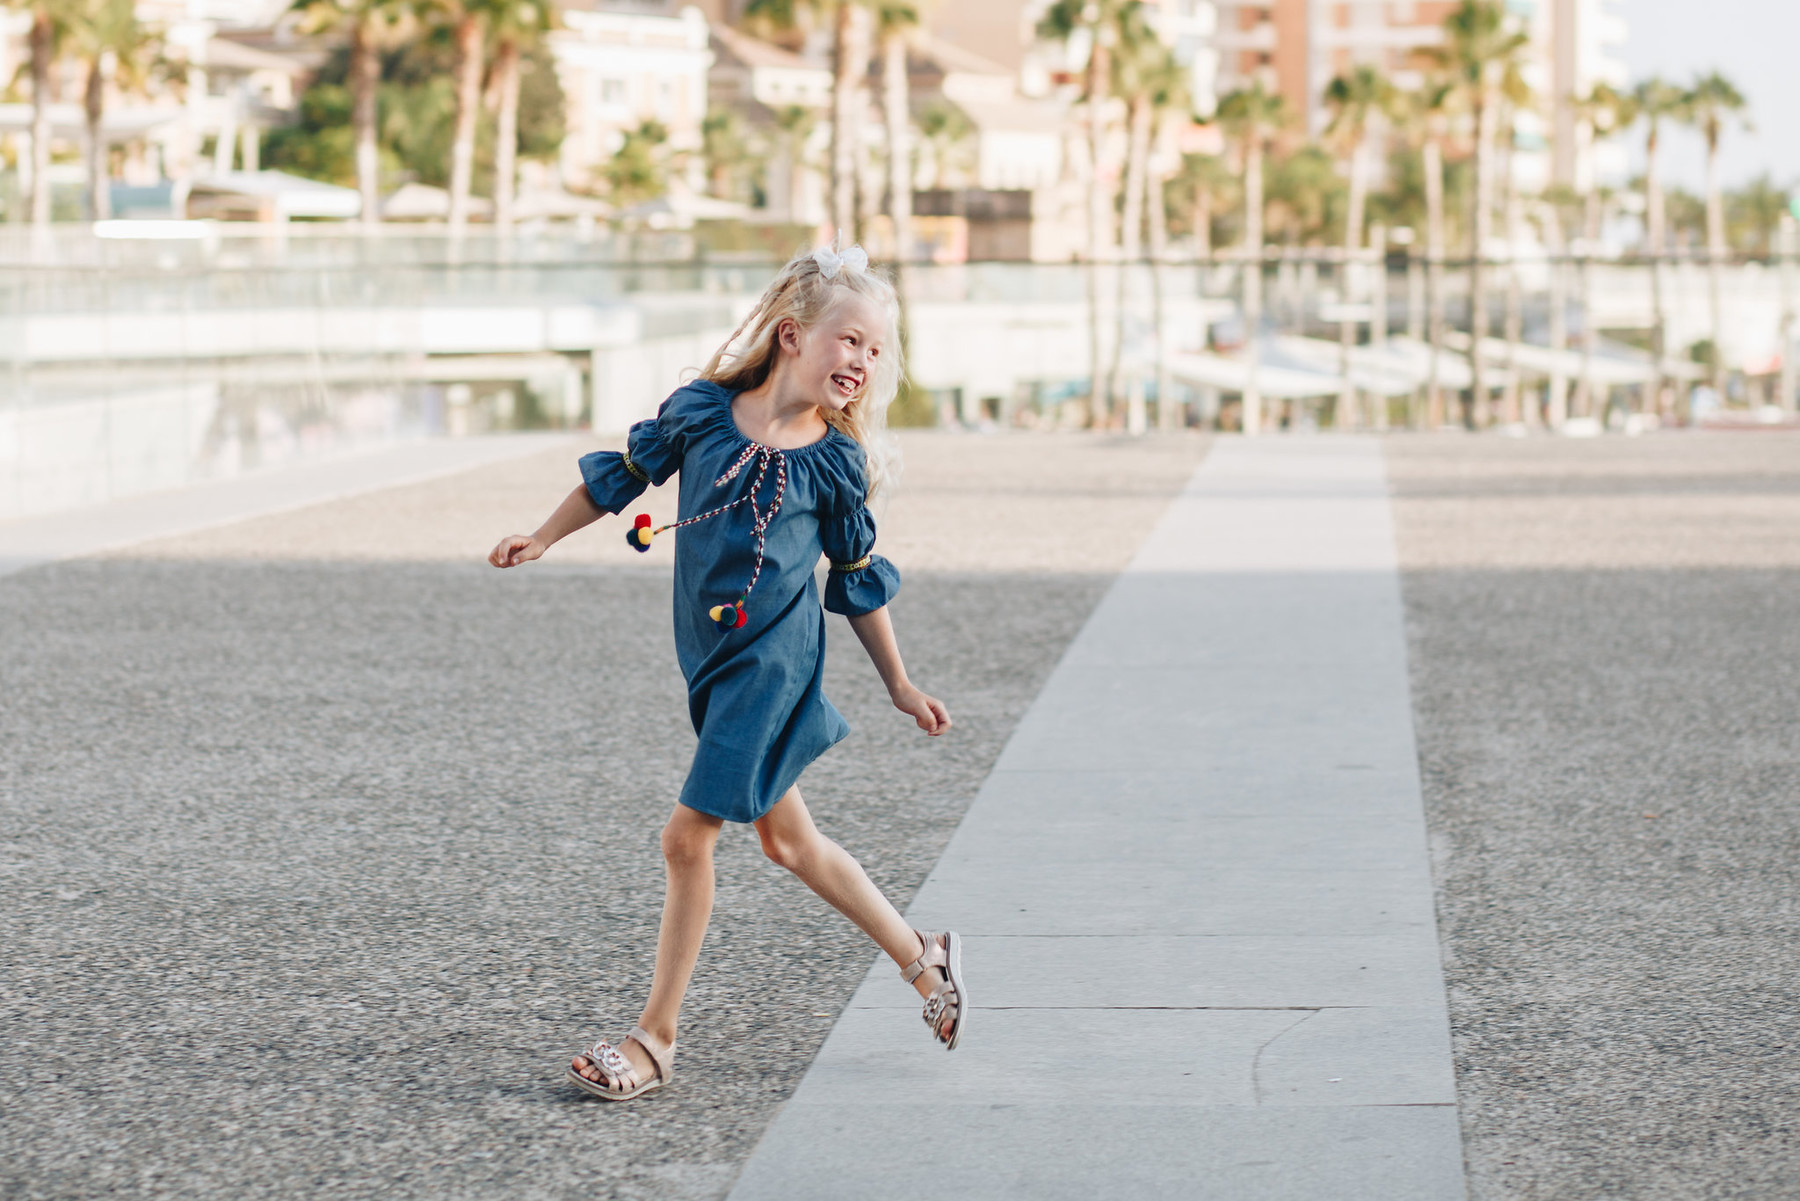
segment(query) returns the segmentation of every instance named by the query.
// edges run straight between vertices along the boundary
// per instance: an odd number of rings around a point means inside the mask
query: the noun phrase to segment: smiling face
[[[780,330],[781,345],[794,380],[807,395],[816,396],[819,407],[838,412],[862,395],[884,350],[890,321],[885,310],[873,301],[854,292],[842,291],[838,300],[818,323],[803,331],[790,322]]]

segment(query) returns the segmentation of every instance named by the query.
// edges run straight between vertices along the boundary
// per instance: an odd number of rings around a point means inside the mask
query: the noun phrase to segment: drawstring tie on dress
[[[753,459],[758,463],[756,473],[745,494],[726,504],[689,518],[653,528],[649,514],[637,514],[633,528],[625,534],[628,545],[641,553],[647,552],[655,534],[691,525],[722,514],[748,502],[753,516],[752,532],[756,543],[755,563],[749,582],[734,602],[709,608],[709,616],[722,632],[744,627],[748,621],[745,605],[759,578],[764,564],[767,531],[783,502],[787,475],[785,454],[782,450],[752,442],[723,475],[714,481],[713,488],[720,488],[736,479]],[[758,506],[757,498],[772,463],[775,469],[774,494],[766,510]]]

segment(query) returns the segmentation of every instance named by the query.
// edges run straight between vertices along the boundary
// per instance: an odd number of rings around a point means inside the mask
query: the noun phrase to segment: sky
[[[1735,187],[1767,171],[1779,185],[1800,185],[1800,4],[1800,0],[1625,0],[1614,9],[1627,20],[1629,34],[1621,52],[1634,82],[1656,73],[1683,85],[1700,73],[1716,69],[1734,82],[1748,100],[1752,133],[1730,128],[1722,142],[1721,171],[1726,187]],[[1704,183],[1704,144],[1698,134],[1684,129],[1666,134],[1659,158],[1664,179],[1697,192]],[[1632,131],[1634,174],[1642,169],[1642,127]]]

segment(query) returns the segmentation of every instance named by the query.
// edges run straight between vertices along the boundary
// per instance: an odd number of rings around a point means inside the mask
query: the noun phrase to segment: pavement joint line
[[[907,913],[919,929],[960,929],[972,986],[1073,1004],[985,1006],[961,1056],[919,1056],[908,1001],[846,1006],[810,1067],[745,1164],[729,1201],[902,1201],[953,1177],[967,1195],[1001,1199],[1264,1201],[1464,1201],[1467,1190],[1408,674],[1406,634],[1382,445],[1328,436],[1301,440],[1220,439],[1112,585],[1031,704]],[[1309,823],[1308,839],[1260,852],[1222,872],[1205,857],[1166,845],[1172,821],[1202,834],[1251,816]],[[1370,1004],[1346,1005],[1342,948],[1356,938],[1395,956]],[[1030,857],[1012,854],[1004,831],[1026,824],[1108,822],[1102,860],[1085,840],[1033,835]],[[1000,952],[1006,939],[1080,938],[1066,955],[1090,956],[1103,975],[1070,979],[1055,956]],[[1105,1013],[1112,1055],[1106,1077],[1072,1103],[1059,1082],[1087,1071],[1094,1015]],[[1352,841],[1391,866],[1356,869],[1308,848]],[[1251,1184],[1218,1171],[1250,1151],[1282,1170]],[[1181,1005],[1201,988],[1294,1004]],[[1285,659],[1299,620],[1318,652]],[[1221,939],[1239,940],[1217,972],[1203,960]],[[1090,1152],[1096,1140],[1130,1147],[1127,1158]],[[1289,807],[1297,784],[1310,791],[1303,816]],[[933,1147],[928,1164],[888,1148]],[[1122,994],[1135,1005],[1082,1005]],[[1295,487],[1296,473],[1330,486]],[[1214,792],[1233,813],[1206,808]]]

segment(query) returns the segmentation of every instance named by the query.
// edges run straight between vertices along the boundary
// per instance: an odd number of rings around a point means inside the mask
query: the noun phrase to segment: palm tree
[[[349,77],[352,91],[352,121],[358,189],[361,197],[360,221],[373,224],[380,221],[378,95],[381,76],[381,50],[397,41],[412,23],[419,9],[413,0],[296,0],[291,9],[301,16],[301,31],[316,35],[348,28],[350,33]]]
[[[1727,250],[1718,162],[1720,141],[1727,122],[1734,119],[1749,129],[1749,122],[1742,115],[1747,106],[1745,98],[1727,78],[1715,71],[1700,77],[1686,95],[1683,119],[1701,132],[1707,143],[1706,233],[1709,270],[1709,300],[1713,351],[1712,360],[1713,387],[1723,393],[1725,380],[1724,357],[1722,351],[1722,269]]]
[[[1185,195],[1188,200],[1196,256],[1203,261],[1213,254],[1211,226],[1216,210],[1230,201],[1239,183],[1238,177],[1220,156],[1202,154],[1185,154],[1180,171],[1170,183],[1178,196]]]
[[[48,227],[51,216],[51,198],[48,178],[52,129],[49,113],[51,72],[68,30],[68,14],[64,6],[52,0],[38,0],[31,8],[32,21],[29,36],[30,71],[32,83],[31,156],[29,212],[32,225],[41,230]]]
[[[1778,232],[1783,216],[1788,213],[1791,201],[1790,191],[1777,185],[1767,171],[1726,197],[1727,232],[1729,240],[1745,253],[1766,256],[1778,253]]]
[[[1457,93],[1447,77],[1428,78],[1417,90],[1397,96],[1395,110],[1396,119],[1420,155],[1425,205],[1425,282],[1426,336],[1429,346],[1425,392],[1424,424],[1430,429],[1442,425],[1446,415],[1440,376],[1440,355],[1444,344],[1443,267],[1446,246],[1443,143],[1447,133],[1446,124]]]
[[[1667,389],[1665,369],[1667,320],[1663,283],[1663,258],[1668,252],[1664,196],[1658,171],[1658,156],[1662,121],[1682,119],[1687,97],[1681,89],[1657,76],[1640,82],[1632,93],[1635,113],[1646,125],[1644,179],[1647,237],[1653,311],[1652,351],[1655,375],[1653,389],[1659,408],[1666,408],[1662,401]]]
[[[790,105],[773,110],[772,114],[777,132],[777,139],[781,154],[786,160],[788,178],[785,182],[788,195],[788,221],[797,221],[802,196],[805,191],[808,166],[806,159],[806,145],[818,123],[818,113],[808,106]]]
[[[1243,169],[1244,206],[1243,241],[1244,274],[1242,287],[1246,350],[1246,380],[1243,396],[1242,430],[1247,435],[1257,434],[1261,427],[1261,398],[1257,387],[1258,343],[1262,313],[1263,217],[1263,161],[1269,140],[1286,124],[1286,108],[1281,96],[1267,92],[1259,79],[1246,89],[1236,89],[1219,100],[1217,120],[1239,148]]]
[[[1361,250],[1368,181],[1366,167],[1368,137],[1375,120],[1393,107],[1394,88],[1384,75],[1372,65],[1357,65],[1350,72],[1334,77],[1325,89],[1325,102],[1332,115],[1325,136],[1336,142],[1347,158],[1349,190],[1344,239],[1344,254],[1340,286],[1343,301],[1348,304],[1350,271]],[[1335,417],[1335,424],[1346,429],[1355,423],[1355,393],[1350,381],[1350,353],[1355,334],[1354,321],[1340,321],[1340,372],[1344,380]]]
[[[742,16],[754,27],[795,30],[807,21],[829,15],[833,17],[833,86],[830,160],[831,216],[836,236],[846,243],[855,237],[859,94],[868,58],[866,39],[867,0],[749,0]]]
[[[64,43],[72,48],[85,65],[84,107],[90,220],[102,220],[110,216],[110,177],[107,147],[101,131],[109,73],[118,84],[128,88],[142,84],[148,73],[148,58],[161,41],[137,21],[132,0],[85,0],[70,13]]]
[[[881,50],[884,122],[886,126],[888,211],[892,227],[895,261],[909,261],[912,250],[912,210],[913,174],[907,53],[911,38],[920,21],[919,7],[910,0],[881,0],[876,12],[876,27]]]
[[[1117,25],[1118,42],[1114,55],[1113,88],[1127,106],[1127,154],[1120,236],[1121,264],[1115,279],[1115,331],[1107,387],[1108,397],[1120,396],[1126,319],[1126,288],[1131,266],[1142,258],[1148,175],[1159,91],[1165,103],[1171,91],[1164,79],[1172,72],[1180,74],[1171,50],[1161,42],[1145,18],[1141,5],[1123,10]],[[1141,398],[1128,402],[1127,426],[1142,429]]]
[[[1603,199],[1597,182],[1590,180],[1584,195],[1586,249],[1581,258],[1580,282],[1583,319],[1582,364],[1577,406],[1583,416],[1599,416],[1593,377],[1593,363],[1598,331],[1593,320],[1593,258],[1603,225]],[[1577,116],[1589,129],[1591,138],[1595,141],[1624,129],[1637,119],[1636,98],[1602,82],[1594,85],[1588,94],[1575,99],[1574,106]]]
[[[1568,306],[1566,260],[1567,247],[1565,214],[1573,213],[1580,205],[1580,199],[1573,190],[1565,185],[1554,185],[1541,196],[1540,225],[1544,232],[1549,253],[1549,292],[1548,335],[1549,345],[1554,354],[1547,385],[1546,420],[1551,429],[1560,429],[1569,417],[1569,394],[1567,374],[1563,367],[1562,353],[1567,347],[1567,318]]]
[[[1465,424],[1474,427],[1478,413],[1485,416],[1490,400],[1480,347],[1489,323],[1483,260],[1491,226],[1490,190],[1495,133],[1503,93],[1518,87],[1519,55],[1530,39],[1515,28],[1505,9],[1495,0],[1463,0],[1444,21],[1445,44],[1433,53],[1437,61],[1448,72],[1475,122],[1474,178],[1472,182],[1470,235],[1471,345],[1469,354],[1473,392],[1463,416]]]
[[[518,117],[522,79],[520,66],[522,50],[543,37],[555,11],[530,0],[513,0],[496,5],[490,16],[490,31],[496,44],[491,79],[497,106],[494,195],[494,220],[497,230],[509,230],[513,224],[517,181]]]
[[[492,12],[485,0],[445,0],[445,18],[450,24],[457,57],[454,75],[455,115],[451,159],[448,225],[452,236],[459,236],[466,227],[470,205],[482,76],[485,63],[485,27]]]
[[[1112,216],[1112,188],[1106,167],[1113,50],[1119,42],[1120,23],[1135,16],[1141,0],[1055,0],[1036,26],[1039,38],[1068,44],[1082,36],[1089,44],[1082,91],[1087,105],[1089,148],[1088,240],[1087,254],[1090,321],[1090,418],[1101,426],[1110,421],[1111,396],[1101,394],[1101,328],[1099,263],[1113,257]]]
[[[1149,157],[1145,167],[1149,178],[1146,199],[1146,211],[1150,249],[1152,296],[1152,322],[1155,336],[1158,425],[1165,430],[1178,427],[1168,363],[1164,305],[1164,270],[1168,248],[1168,227],[1166,196],[1169,175],[1166,155]],[[1146,80],[1159,131],[1158,143],[1165,148],[1172,144],[1175,124],[1191,121],[1193,110],[1187,71],[1168,53]]]

